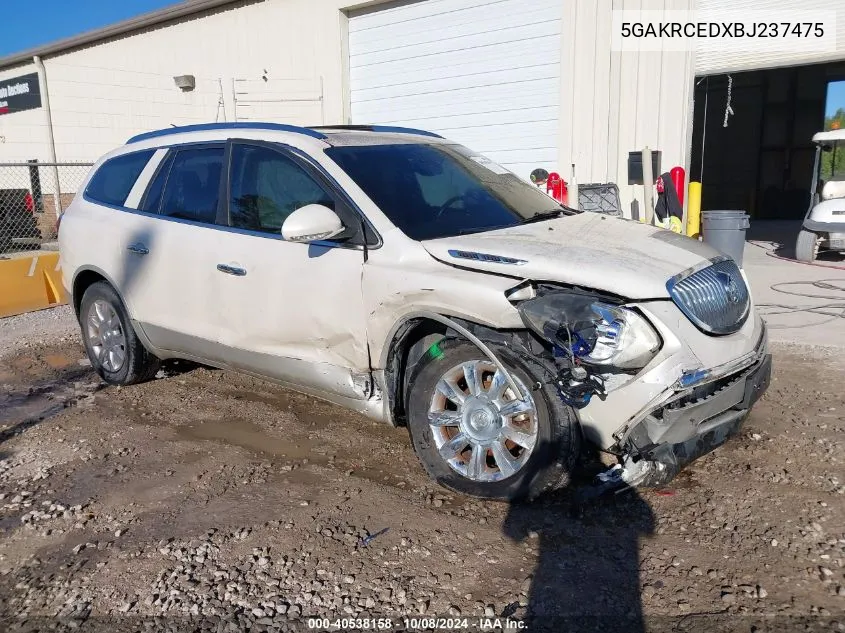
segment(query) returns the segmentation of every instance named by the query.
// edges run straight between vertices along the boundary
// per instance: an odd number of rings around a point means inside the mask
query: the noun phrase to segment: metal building
[[[699,9],[717,11],[730,9],[756,15],[775,6],[779,11],[836,11],[836,48],[829,51],[761,51],[740,53],[715,49],[697,52],[695,66],[697,78],[694,93],[694,123],[691,141],[690,176],[704,183],[702,199],[704,209],[740,209],[748,211],[754,219],[797,221],[803,219],[808,207],[815,149],[811,142],[812,135],[825,127],[829,85],[845,81],[845,3],[826,0],[698,0]],[[845,100],[837,104],[845,111]]]
[[[626,215],[641,200],[641,187],[628,186],[628,153],[646,147],[662,150],[662,168],[691,165],[693,132],[693,98],[696,73],[738,69],[732,61],[697,57],[692,52],[613,52],[611,45],[612,11],[622,9],[688,10],[699,4],[725,4],[725,0],[419,0],[412,2],[363,2],[359,0],[192,0],[99,30],[0,59],[0,82],[39,73],[39,106],[0,115],[0,161],[36,159],[81,160],[92,160],[138,132],[175,125],[224,120],[271,120],[303,125],[346,123],[396,124],[433,130],[482,152],[526,178],[535,166],[560,172],[568,182],[618,182]],[[838,0],[813,0],[830,8]]]

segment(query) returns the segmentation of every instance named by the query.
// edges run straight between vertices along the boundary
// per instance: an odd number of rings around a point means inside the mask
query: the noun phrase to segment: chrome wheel
[[[109,302],[99,299],[91,304],[86,319],[86,330],[88,342],[91,350],[98,361],[105,370],[112,373],[119,372],[126,360],[126,338],[119,318],[115,310]]]
[[[525,400],[519,400],[501,373],[491,361],[466,361],[444,373],[438,381],[430,403],[428,415],[430,428],[440,456],[452,469],[470,480],[482,482],[498,481],[513,475],[523,467],[528,460],[537,442],[538,429],[537,412],[533,398],[521,382],[516,379],[521,391],[528,394]]]

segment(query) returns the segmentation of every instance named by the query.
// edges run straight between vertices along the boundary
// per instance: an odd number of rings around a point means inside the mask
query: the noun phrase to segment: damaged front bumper
[[[622,477],[629,485],[646,486],[658,486],[667,483],[687,464],[719,447],[739,431],[750,409],[768,388],[771,376],[771,355],[765,351],[765,332],[758,356],[754,363],[738,372],[690,389],[671,401],[650,412],[626,432],[623,444],[626,456]]]

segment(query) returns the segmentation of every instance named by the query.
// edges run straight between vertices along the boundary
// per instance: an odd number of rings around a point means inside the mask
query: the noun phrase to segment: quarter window
[[[335,210],[334,200],[324,188],[291,158],[282,153],[266,147],[237,144],[232,149],[231,183],[229,209],[231,226],[260,232],[279,233],[285,219],[294,211],[308,204],[320,204]]]
[[[86,188],[86,195],[94,201],[117,206],[123,206],[138,177],[154,153],[154,149],[122,155],[105,161],[94,175]]]
[[[180,150],[176,155],[167,178],[160,211],[162,215],[206,223],[215,223],[218,203],[220,181],[224,151],[224,147],[206,147]]]

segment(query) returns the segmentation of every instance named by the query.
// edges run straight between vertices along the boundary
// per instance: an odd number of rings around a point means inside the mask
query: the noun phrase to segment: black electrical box
[[[628,185],[643,185],[643,174],[642,151],[635,152],[629,152],[628,163]],[[652,174],[655,181],[661,174],[660,168],[661,166],[661,156],[662,152],[659,150],[652,150],[651,154],[652,158]]]

